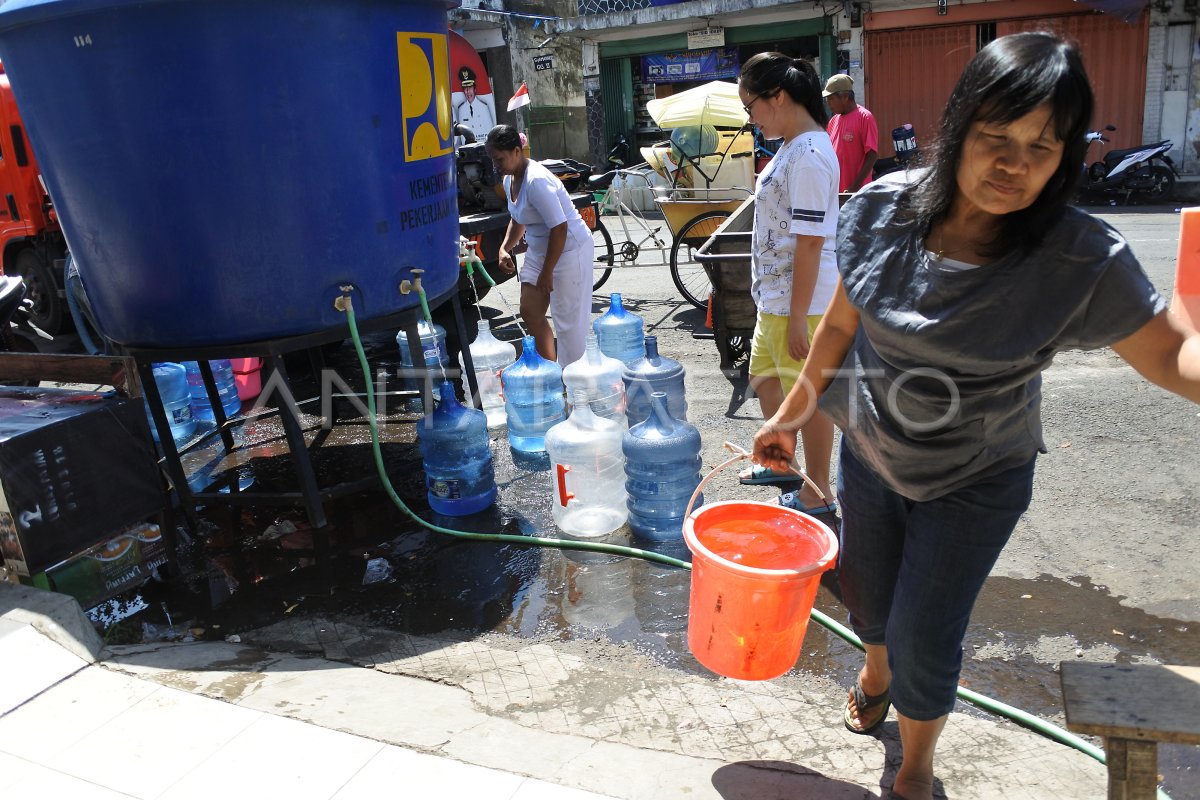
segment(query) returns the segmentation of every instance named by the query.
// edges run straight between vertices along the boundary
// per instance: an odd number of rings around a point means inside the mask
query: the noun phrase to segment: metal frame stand
[[[311,446],[306,443],[296,404],[289,401],[294,395],[284,362],[284,354],[308,349],[318,376],[324,368],[324,358],[319,346],[349,338],[340,330],[243,344],[176,348],[122,347],[123,353],[135,359],[164,457],[164,468],[176,491],[190,532],[197,532],[196,501],[239,506],[270,505],[303,506],[313,532],[314,554],[319,564],[326,564],[329,551],[328,522],[323,502],[379,485],[376,474],[322,488],[318,483],[311,454],[326,438],[319,435]],[[287,390],[289,402],[280,402],[278,411],[292,458],[299,492],[240,491],[236,470],[228,470],[222,479],[200,491],[193,491],[189,485],[153,375],[153,362],[197,360],[226,454],[235,449],[230,420],[226,419],[208,360],[215,358],[263,357]],[[425,365],[418,327],[422,309],[416,307],[358,323],[362,332],[390,329],[404,329],[414,365]],[[468,345],[468,336],[456,286],[429,303],[432,309],[450,302],[465,367],[465,377],[472,401],[478,404],[479,393]],[[430,408],[429,381],[424,381],[423,401]],[[370,382],[374,377],[368,373],[363,379]],[[227,491],[220,491],[220,484],[225,484]],[[329,425],[338,422],[335,414]]]

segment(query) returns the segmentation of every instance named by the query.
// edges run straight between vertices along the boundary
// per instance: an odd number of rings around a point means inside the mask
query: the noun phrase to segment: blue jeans
[[[914,502],[888,488],[842,442],[836,493],[842,516],[839,579],[852,627],[865,644],[886,645],[892,676],[890,696],[899,713],[918,721],[934,720],[953,710],[962,659],[962,643],[975,600],[1020,517],[1031,502],[1035,457],[1025,464],[930,501]]]

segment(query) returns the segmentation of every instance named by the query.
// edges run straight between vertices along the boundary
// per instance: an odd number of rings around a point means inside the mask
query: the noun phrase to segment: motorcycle
[[[1132,198],[1152,203],[1165,201],[1171,196],[1178,174],[1172,159],[1167,154],[1173,147],[1172,141],[1164,140],[1157,143],[1131,148],[1112,150],[1086,168],[1081,193],[1086,196],[1111,196],[1110,203],[1115,204],[1120,196],[1127,205]],[[1088,147],[1097,142],[1108,143],[1103,133],[1117,130],[1114,126],[1108,125],[1102,130],[1090,131],[1084,136]]]

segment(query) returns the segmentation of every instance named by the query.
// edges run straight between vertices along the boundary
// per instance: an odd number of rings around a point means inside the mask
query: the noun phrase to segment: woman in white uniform
[[[529,334],[534,337],[539,355],[565,366],[578,360],[584,353],[591,312],[591,295],[594,248],[591,232],[573,205],[561,181],[541,164],[524,156],[519,134],[513,126],[503,124],[492,128],[486,139],[487,152],[504,178],[504,189],[511,220],[499,254],[499,268],[511,276],[517,269],[512,251],[524,236],[528,246],[519,274],[521,285],[520,313]],[[545,315],[548,309],[553,319],[553,330]]]

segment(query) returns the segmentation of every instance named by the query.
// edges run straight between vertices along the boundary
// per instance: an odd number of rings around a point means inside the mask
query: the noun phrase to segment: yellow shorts
[[[749,374],[753,377],[776,377],[780,379],[784,394],[789,393],[801,371],[804,361],[793,359],[788,352],[787,339],[787,332],[789,317],[758,312],[749,363]],[[808,315],[807,324],[810,343],[814,332],[823,315]]]

